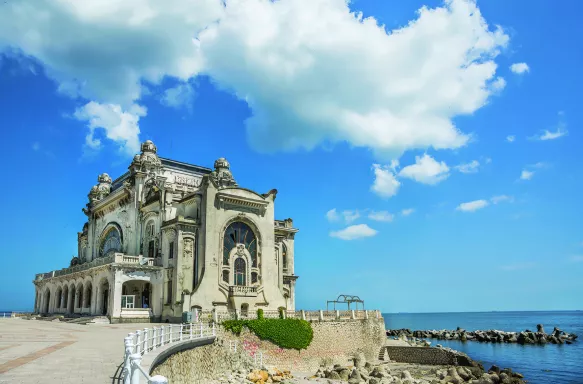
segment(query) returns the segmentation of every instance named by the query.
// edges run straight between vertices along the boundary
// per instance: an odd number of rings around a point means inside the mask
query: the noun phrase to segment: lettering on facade
[[[175,180],[176,184],[182,185],[190,187],[199,187],[201,184],[201,179],[185,177],[186,176],[182,176],[176,175]]]

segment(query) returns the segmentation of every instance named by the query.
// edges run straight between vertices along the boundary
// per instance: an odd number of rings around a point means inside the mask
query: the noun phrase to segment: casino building
[[[102,173],[88,195],[89,200],[83,211],[88,218],[78,236],[78,255],[72,259],[69,268],[37,274],[35,280],[35,312],[43,314],[82,314],[107,316],[111,322],[138,321],[179,321],[184,311],[239,311],[243,314],[261,308],[265,310],[294,309],[294,292],[297,277],[294,273],[294,237],[297,231],[291,219],[274,220],[274,204],[277,193],[275,189],[263,194],[239,186],[231,173],[229,162],[223,158],[216,160],[212,169],[159,157],[154,143],[147,141],[141,145],[141,153],[134,157],[127,172],[113,181],[108,174]]]

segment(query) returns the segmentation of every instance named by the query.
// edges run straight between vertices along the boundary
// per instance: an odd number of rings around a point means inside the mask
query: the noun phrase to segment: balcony
[[[120,253],[115,253],[115,258],[114,262],[122,264],[135,264],[147,266],[155,266],[154,258],[149,258],[141,256],[132,256]]]
[[[257,297],[257,287],[251,286],[240,286],[237,285],[233,286],[229,286],[229,295],[233,297]]]

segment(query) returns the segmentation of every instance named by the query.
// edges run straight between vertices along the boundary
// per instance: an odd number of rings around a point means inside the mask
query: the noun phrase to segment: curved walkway
[[[80,325],[63,323],[58,321],[49,322],[47,321],[0,318],[0,384],[35,383],[93,383],[106,384],[111,383],[118,368],[123,361],[124,350],[123,341],[127,334],[141,328],[149,327],[153,324],[103,324]]]

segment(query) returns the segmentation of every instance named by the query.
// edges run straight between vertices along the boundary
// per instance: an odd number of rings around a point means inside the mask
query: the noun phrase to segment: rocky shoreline
[[[389,362],[366,362],[362,353],[354,357],[352,364],[345,366],[336,364],[330,367],[322,367],[312,374],[293,374],[287,370],[270,369],[252,370],[240,369],[213,381],[212,384],[227,384],[244,383],[265,384],[269,383],[296,384],[307,384],[317,382],[331,384],[335,383],[362,384],[463,384],[521,384],[526,383],[521,374],[514,372],[510,368],[502,369],[494,365],[486,372],[482,365],[472,361],[470,366],[436,366]]]
[[[565,332],[555,327],[551,333],[546,333],[542,324],[538,324],[536,332],[528,330],[520,332],[508,332],[497,330],[485,330],[467,331],[458,327],[456,330],[420,330],[412,331],[408,329],[387,330],[386,333],[388,337],[409,338],[417,338],[421,339],[432,338],[442,340],[476,341],[480,342],[503,343],[534,344],[543,345],[548,343],[555,344],[571,344],[576,341],[578,336],[572,333]]]

